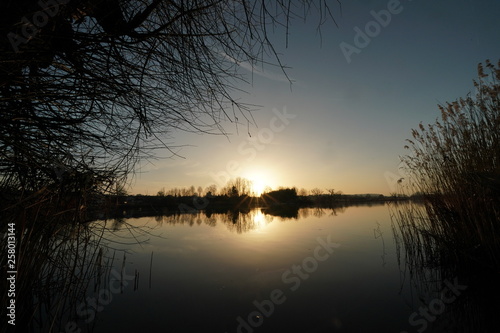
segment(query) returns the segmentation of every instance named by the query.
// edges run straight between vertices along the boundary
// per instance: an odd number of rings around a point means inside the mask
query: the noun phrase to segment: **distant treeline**
[[[357,195],[347,195],[338,193],[332,194],[323,194],[302,196],[297,194],[297,188],[282,188],[264,193],[260,196],[238,195],[235,190],[231,195],[207,195],[203,196],[193,195],[185,196],[163,195],[150,196],[146,195],[125,195],[103,196],[94,201],[94,211],[108,211],[117,210],[121,211],[136,210],[155,211],[159,212],[192,213],[202,210],[220,213],[230,210],[235,210],[245,211],[249,209],[259,207],[271,212],[289,211],[290,207],[296,209],[306,207],[332,207],[345,206],[353,204],[408,200],[410,197],[396,196],[387,196],[375,194]]]

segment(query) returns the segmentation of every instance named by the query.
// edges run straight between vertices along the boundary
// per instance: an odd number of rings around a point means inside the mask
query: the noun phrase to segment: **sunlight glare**
[[[262,211],[259,210],[255,212],[256,213],[252,216],[252,220],[259,230],[267,225],[265,216],[262,212]]]
[[[251,191],[253,196],[260,196],[265,190],[269,185],[269,179],[268,175],[264,172],[260,171],[259,172],[253,171],[255,172],[250,172],[245,175],[244,177],[250,181],[251,181],[252,185]]]
[[[252,190],[256,196],[260,196],[263,193],[266,186],[263,181],[259,180],[253,180],[252,183]]]

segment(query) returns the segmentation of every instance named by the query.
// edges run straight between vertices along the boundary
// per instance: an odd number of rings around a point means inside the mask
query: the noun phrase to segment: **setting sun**
[[[267,172],[259,170],[260,171],[250,171],[245,173],[243,177],[251,181],[251,190],[252,194],[256,196],[260,196],[265,190],[267,187],[271,187],[272,180]]]
[[[261,180],[253,180],[252,183],[252,191],[256,196],[260,196],[263,193],[266,186]]]

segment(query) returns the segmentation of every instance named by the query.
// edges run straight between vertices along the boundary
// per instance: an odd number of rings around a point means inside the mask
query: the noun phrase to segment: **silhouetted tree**
[[[311,194],[315,196],[319,196],[323,194],[323,190],[322,190],[318,188],[314,188],[311,190]]]
[[[214,184],[213,184],[209,186],[205,189],[206,193],[206,196],[213,196],[217,195],[217,186]]]
[[[263,196],[266,201],[270,201],[270,203],[291,203],[296,201],[297,199],[297,192],[296,188],[281,188],[278,190],[272,191],[264,194]]]
[[[194,185],[192,185],[192,187],[191,185],[187,191],[187,195],[189,196],[193,196],[196,195],[196,189]]]
[[[235,187],[237,186],[232,186],[228,194],[231,197],[237,197],[239,196],[239,192],[237,188]]]
[[[120,196],[126,196],[128,193],[123,184],[115,184],[114,188],[112,192],[113,195]]]
[[[137,1],[129,0],[61,0],[35,1],[22,0],[3,2],[0,21],[0,177],[3,186],[28,191],[34,191],[52,184],[60,184],[70,188],[94,188],[98,190],[110,190],[116,181],[122,180],[131,172],[139,158],[152,157],[155,149],[166,146],[174,155],[176,148],[168,140],[173,129],[200,133],[224,133],[223,122],[252,122],[250,107],[234,99],[231,95],[237,80],[245,79],[238,74],[238,63],[245,62],[254,66],[266,62],[265,56],[273,55],[276,63],[282,67],[268,35],[272,28],[279,26],[287,30],[292,19],[307,14],[314,8],[320,13],[319,23],[332,14],[326,0],[278,1],[162,0]],[[65,185],[63,178],[77,179]]]
[[[252,185],[251,181],[245,178],[239,177],[237,177],[237,178],[229,180],[226,185],[222,192],[230,196],[232,196],[234,192],[233,189],[235,189],[239,196],[244,195],[249,195],[251,190]]]

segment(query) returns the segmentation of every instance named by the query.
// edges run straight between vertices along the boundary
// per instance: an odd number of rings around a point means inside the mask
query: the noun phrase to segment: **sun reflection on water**
[[[272,221],[272,216],[271,219],[263,213],[262,212],[261,210],[256,210],[252,212],[252,214],[251,218],[256,230],[263,229],[269,223]]]

